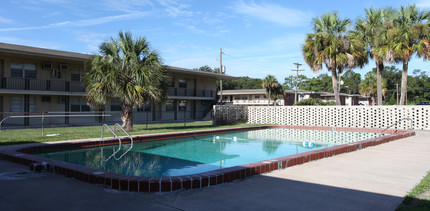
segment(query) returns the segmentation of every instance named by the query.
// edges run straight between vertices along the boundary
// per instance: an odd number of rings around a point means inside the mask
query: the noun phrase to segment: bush
[[[336,105],[335,102],[325,102],[318,98],[308,98],[310,99],[305,99],[298,102],[293,105],[298,106],[323,106],[332,105]]]

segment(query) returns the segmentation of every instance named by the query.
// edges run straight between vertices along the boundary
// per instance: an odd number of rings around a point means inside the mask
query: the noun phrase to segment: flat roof
[[[92,56],[95,54],[84,54],[65,51],[55,50],[28,46],[11,44],[3,43],[0,42],[0,52],[22,55],[32,56],[53,58],[60,59],[74,60],[79,61],[84,61],[88,60]],[[188,74],[215,78],[219,80],[230,80],[237,79],[238,77],[210,72],[198,71],[190,69],[183,68],[164,65],[169,73],[171,72]]]
[[[88,59],[91,55],[64,51],[41,48],[19,45],[3,43],[0,42],[0,52],[10,53],[15,54],[32,56],[45,57],[73,60],[84,61]]]
[[[240,78],[228,75],[210,72],[201,71],[189,69],[184,68],[176,67],[165,65],[166,69],[170,72],[181,73],[195,75],[215,78],[219,80],[232,80]]]

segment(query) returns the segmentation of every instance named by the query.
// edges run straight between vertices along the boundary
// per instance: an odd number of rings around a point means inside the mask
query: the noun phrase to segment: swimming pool
[[[62,174],[92,183],[103,184],[114,189],[147,192],[171,191],[176,190],[206,187],[233,181],[268,172],[343,153],[357,150],[378,144],[413,135],[414,131],[401,131],[397,134],[389,130],[383,137],[378,133],[380,129],[358,129],[323,127],[279,126],[254,127],[238,128],[138,136],[133,138],[136,142],[133,147],[125,156],[118,160],[112,159],[105,161],[119,144],[115,139],[111,139],[100,141],[85,141],[45,144],[35,144],[31,146],[20,146],[0,152],[1,157],[32,166],[35,170],[44,169]],[[129,146],[123,146],[125,151]]]
[[[104,146],[100,147],[41,153],[37,155],[52,159],[85,166],[105,171],[112,172],[124,175],[150,177],[178,176],[196,174],[231,167],[307,152],[342,144],[351,143],[383,136],[384,134],[363,132],[312,130],[277,128],[264,129],[196,136],[135,143],[130,151],[126,152],[131,145],[123,145],[117,156],[125,154],[119,159],[107,159],[119,148],[115,146]]]

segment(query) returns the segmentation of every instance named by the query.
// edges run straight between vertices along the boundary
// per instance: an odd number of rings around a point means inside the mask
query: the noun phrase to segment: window
[[[249,98],[246,96],[242,96],[242,100],[247,100]]]
[[[51,97],[49,96],[42,96],[42,102],[51,102]]]
[[[11,64],[11,77],[31,78],[36,78],[36,65],[34,64]]]
[[[116,104],[111,104],[111,111],[122,111],[121,106],[122,105]]]
[[[79,74],[71,74],[71,81],[81,81],[81,75]]]
[[[148,103],[142,106],[137,107],[137,111],[140,112],[146,111],[144,112],[148,111],[151,111],[151,104]]]
[[[234,100],[240,100],[240,96],[234,96]]]
[[[10,112],[26,112],[25,109],[25,102],[24,97],[17,96],[15,97],[10,97]],[[35,101],[34,97],[29,97],[29,105],[28,112],[35,112]]]
[[[76,98],[72,98],[70,99],[71,103],[71,111],[74,112],[83,112],[90,111],[90,107],[88,106],[86,101],[84,99]]]
[[[255,99],[259,99],[261,97],[259,95],[255,95],[254,97]]]
[[[169,87],[175,87],[175,79],[176,78],[172,77],[171,76],[170,81]]]
[[[174,101],[173,100],[170,100],[166,101],[166,111],[174,111]]]
[[[179,111],[186,111],[186,100],[181,100],[179,103]]]
[[[179,88],[187,88],[187,79],[180,79],[178,80],[179,86]]]

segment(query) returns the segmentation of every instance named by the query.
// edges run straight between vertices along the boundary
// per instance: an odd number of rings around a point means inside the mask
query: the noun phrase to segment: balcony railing
[[[73,92],[85,92],[84,88],[80,82],[76,81],[54,80],[35,79],[25,78],[20,78],[2,77],[0,81],[0,89],[25,90],[50,91]]]
[[[216,91],[214,90],[207,90],[193,89],[179,88],[169,87],[167,91],[168,95],[171,96],[181,96],[200,97],[207,97],[214,98],[215,96]]]

